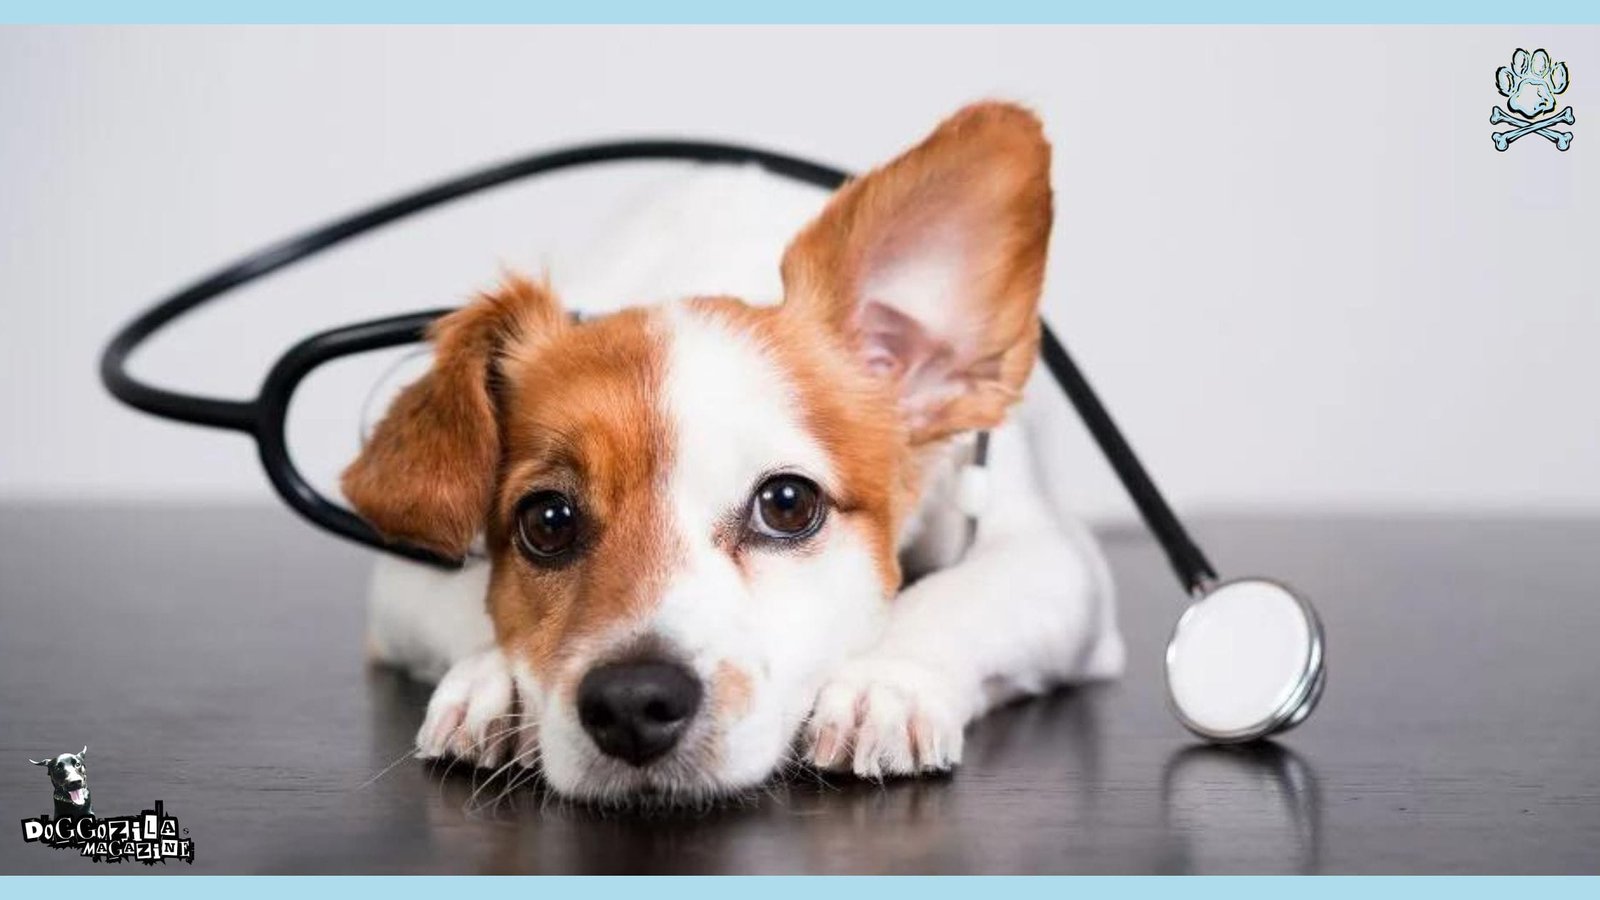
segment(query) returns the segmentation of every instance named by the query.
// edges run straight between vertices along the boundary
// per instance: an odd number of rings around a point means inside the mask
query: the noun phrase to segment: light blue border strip
[[[977,891],[998,890],[1009,900],[1059,900],[1070,896],[1115,897],[1119,900],[1170,897],[1186,900],[1345,900],[1358,892],[1363,899],[1438,897],[1454,900],[1505,900],[1508,896],[1586,900],[1600,891],[1600,877],[1371,877],[1315,878],[1230,876],[1199,878],[1168,878],[1152,876],[1042,877],[848,877],[828,879],[825,888],[830,900],[884,900],[884,896],[910,896],[922,900],[971,900]],[[16,897],[92,896],[132,900],[180,900],[187,897],[276,900],[291,890],[297,900],[327,896],[347,900],[353,895],[376,896],[388,900],[435,900],[456,888],[475,898],[514,896],[518,899],[564,897],[604,900],[632,898],[645,883],[637,879],[561,877],[531,881],[512,877],[425,877],[381,876],[353,881],[335,876],[293,876],[274,878],[229,878],[221,875],[155,879],[132,876],[28,876],[0,878],[0,884]],[[757,890],[764,900],[815,900],[819,886],[815,880],[798,877],[692,877],[647,879],[651,898],[694,900],[745,900]]]
[[[1536,3],[1478,0],[1450,3],[1421,0],[1309,0],[1305,2],[1270,2],[1266,0],[1213,0],[1207,3],[1178,0],[1137,0],[1130,2],[1075,0],[923,0],[919,2],[884,2],[880,0],[823,0],[764,2],[757,0],[681,0],[672,3],[647,0],[572,0],[562,3],[503,0],[389,0],[103,0],[0,0],[0,22],[15,23],[554,23],[1085,23],[1436,24],[1589,24],[1600,22],[1600,4],[1578,0],[1542,0]]]

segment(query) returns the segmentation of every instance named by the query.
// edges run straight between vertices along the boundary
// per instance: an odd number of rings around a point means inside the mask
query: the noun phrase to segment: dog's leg
[[[417,756],[424,759],[451,758],[491,769],[512,761],[531,765],[536,733],[533,715],[519,703],[508,662],[494,642],[493,627],[485,608],[489,564],[473,559],[461,571],[445,572],[397,558],[383,557],[375,563],[370,592],[367,650],[372,661],[401,668],[416,680],[437,683],[416,738]]]
[[[449,669],[430,698],[424,722],[417,735],[417,756],[424,759],[451,758],[486,768],[496,768],[508,762],[531,768],[534,761],[537,731],[535,718],[527,703],[520,703],[510,665],[497,645],[458,661]]]
[[[474,558],[458,571],[446,571],[384,554],[375,561],[370,583],[367,628],[367,656],[373,662],[399,668],[418,681],[437,684],[456,664],[493,645],[493,626],[485,606],[489,576],[489,562]]]
[[[1075,539],[1051,514],[1034,485],[1026,447],[1014,429],[996,433],[990,456],[996,494],[979,527],[977,539],[962,560],[913,584],[897,598],[883,639],[871,651],[845,664],[822,687],[804,737],[812,763],[822,768],[850,769],[867,778],[947,769],[960,761],[964,726],[999,702],[1068,682],[1110,677],[1121,673],[1123,649],[1097,550]]]

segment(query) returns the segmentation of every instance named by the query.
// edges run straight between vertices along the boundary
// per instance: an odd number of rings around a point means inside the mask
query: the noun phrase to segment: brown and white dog
[[[1011,104],[983,103],[960,110],[915,148],[839,190],[782,254],[782,303],[758,306],[730,296],[694,296],[573,323],[549,286],[516,278],[436,323],[434,367],[399,395],[342,481],[350,501],[381,533],[459,556],[481,538],[485,554],[468,607],[431,605],[423,589],[375,590],[376,655],[440,679],[417,740],[422,757],[452,756],[485,766],[537,766],[557,794],[594,801],[698,801],[756,786],[793,761],[875,777],[945,770],[960,762],[964,727],[995,704],[1071,681],[1116,676],[1124,655],[1099,550],[1047,503],[1028,441],[1009,415],[1034,367],[1040,331],[1038,307],[1053,216],[1049,146],[1034,115]],[[974,539],[954,493],[978,431],[989,430],[991,496]]]

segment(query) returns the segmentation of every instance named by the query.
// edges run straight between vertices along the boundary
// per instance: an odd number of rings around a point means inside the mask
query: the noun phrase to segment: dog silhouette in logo
[[[54,813],[56,818],[88,816],[93,815],[85,761],[87,750],[86,746],[77,754],[65,753],[43,760],[28,760],[32,764],[45,767],[53,785]]]

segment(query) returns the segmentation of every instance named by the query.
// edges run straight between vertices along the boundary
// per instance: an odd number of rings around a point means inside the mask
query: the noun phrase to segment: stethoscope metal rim
[[[1282,581],[1258,576],[1247,576],[1205,585],[1174,625],[1163,657],[1167,702],[1169,708],[1184,727],[1199,737],[1216,744],[1245,743],[1287,731],[1306,719],[1320,700],[1325,682],[1325,636],[1323,624],[1314,607],[1297,591]],[[1249,727],[1227,730],[1214,729],[1192,719],[1178,703],[1172,681],[1172,666],[1179,635],[1198,612],[1205,599],[1220,590],[1243,583],[1263,583],[1274,587],[1293,600],[1306,621],[1309,650],[1292,691],[1267,718]]]

